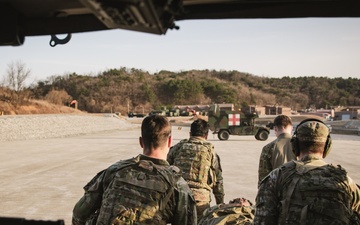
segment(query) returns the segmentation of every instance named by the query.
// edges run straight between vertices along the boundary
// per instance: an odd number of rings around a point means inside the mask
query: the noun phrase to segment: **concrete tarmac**
[[[139,145],[140,128],[136,125],[133,129],[72,137],[35,140],[0,142],[0,217],[17,217],[40,220],[53,220],[64,219],[66,225],[70,225],[73,206],[83,194],[83,187],[96,173],[121,159],[126,159],[140,154],[142,150]],[[255,203],[257,188],[257,174],[259,157],[262,147],[276,138],[272,131],[267,141],[258,141],[252,136],[231,136],[228,141],[219,141],[216,135],[210,134],[208,140],[215,144],[215,149],[221,158],[225,188],[225,202],[238,197],[244,197]],[[341,165],[348,170],[349,174],[356,182],[360,184],[360,177],[359,162],[360,136],[340,135],[332,134],[333,148],[327,159],[328,162]],[[188,138],[189,132],[189,126],[173,126],[173,145],[184,138]]]

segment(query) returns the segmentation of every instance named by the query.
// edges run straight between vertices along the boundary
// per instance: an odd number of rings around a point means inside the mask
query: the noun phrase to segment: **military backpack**
[[[181,169],[182,175],[183,177],[188,183],[191,188],[204,188],[210,190],[213,185],[216,181],[215,175],[211,167],[213,154],[214,154],[213,148],[211,143],[206,142],[196,141],[182,140],[180,143],[181,147],[181,151],[177,151],[176,160],[174,163],[174,165]]]
[[[148,224],[165,225],[164,211],[167,204],[174,191],[177,178],[181,175],[177,176],[175,172],[179,172],[176,167],[166,168],[156,165],[150,161],[140,160],[140,162],[127,164],[119,169],[110,183],[104,192],[100,212],[97,219],[97,225],[125,225]]]
[[[284,194],[281,198],[282,206],[281,214],[279,217],[279,224],[293,224],[308,225],[312,224],[323,225],[336,225],[355,224],[352,219],[354,216],[351,207],[351,191],[348,183],[347,174],[345,170],[339,166],[336,167],[332,165],[326,164],[322,161],[318,160],[315,164],[309,164],[305,165],[301,162],[294,161],[283,166],[288,167],[293,167],[297,168],[283,171],[280,187],[288,187],[286,192],[279,191]]]
[[[199,225],[251,225],[254,218],[254,207],[250,206],[244,206],[241,204],[232,203],[234,204],[222,204],[211,207],[205,211],[198,224]]]

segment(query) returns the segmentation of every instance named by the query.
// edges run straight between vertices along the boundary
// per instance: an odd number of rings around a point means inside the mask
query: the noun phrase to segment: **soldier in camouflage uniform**
[[[321,225],[359,224],[358,216],[360,212],[360,192],[358,187],[355,183],[347,174],[344,168],[325,163],[323,160],[329,152],[331,148],[331,140],[329,128],[323,122],[313,119],[309,119],[301,122],[297,127],[292,138],[293,149],[295,154],[300,160],[289,162],[274,170],[265,178],[261,182],[256,199],[256,208],[255,212],[254,225],[282,224],[295,225],[312,224]]]
[[[140,144],[143,149],[143,153],[131,159],[119,161],[108,168],[100,172],[84,187],[85,193],[83,197],[77,202],[73,210],[72,225],[88,225],[92,224],[101,225],[140,225],[144,224],[161,225],[169,224],[178,225],[193,225],[197,222],[195,202],[190,189],[185,180],[181,177],[180,170],[174,166],[170,166],[166,160],[167,154],[171,145],[171,126],[166,117],[156,115],[145,117],[141,127],[141,136],[139,139]]]
[[[223,203],[224,199],[224,192],[222,172],[219,156],[215,153],[213,144],[206,141],[208,135],[209,127],[208,122],[202,119],[197,119],[191,124],[190,137],[191,138],[182,140],[170,149],[167,159],[170,164],[179,167],[184,178],[188,183],[195,199],[198,218],[200,218],[204,210],[210,207],[211,197],[211,189],[215,197],[216,203],[217,204]]]
[[[260,184],[261,180],[269,174],[273,169],[277,168],[283,164],[292,160],[295,160],[296,158],[292,150],[292,147],[290,142],[291,138],[291,134],[293,127],[292,123],[291,118],[285,115],[278,115],[274,120],[274,131],[277,138],[273,141],[263,147],[260,157],[259,164],[258,175],[259,179],[258,183]]]

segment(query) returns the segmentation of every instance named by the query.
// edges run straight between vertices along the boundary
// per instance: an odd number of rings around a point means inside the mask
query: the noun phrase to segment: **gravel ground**
[[[40,115],[26,115],[4,116],[0,116],[0,141],[27,140],[35,139],[54,138],[71,136],[118,130],[128,130],[140,126],[143,118],[126,118],[119,117],[114,114],[44,114]],[[353,132],[350,134],[356,134],[360,135],[360,121],[351,121],[339,126],[335,123],[333,125],[333,133],[345,133],[351,131]],[[173,125],[188,125],[194,120],[190,117],[182,117],[178,118],[169,118]],[[352,127],[348,127],[348,123],[352,125]]]
[[[86,114],[82,115],[74,114],[44,114],[42,115],[27,115],[5,116],[0,116],[0,141],[25,140],[35,139],[54,138],[71,136],[84,134],[88,134],[107,131],[122,130],[127,130],[139,125],[134,125],[134,124],[113,114],[98,114],[92,115]]]

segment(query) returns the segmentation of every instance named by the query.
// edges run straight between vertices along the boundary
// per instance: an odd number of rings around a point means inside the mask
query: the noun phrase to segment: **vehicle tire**
[[[264,141],[268,139],[269,133],[268,131],[264,130],[260,130],[255,136],[256,139],[262,141]]]
[[[220,140],[228,140],[230,135],[228,131],[226,130],[220,130],[218,134],[219,141]]]

